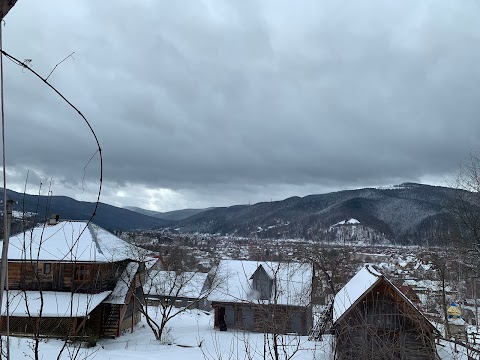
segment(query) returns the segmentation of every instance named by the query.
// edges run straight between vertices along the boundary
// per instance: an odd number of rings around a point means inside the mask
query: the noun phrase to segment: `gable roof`
[[[221,260],[218,266],[217,275],[220,279],[218,286],[212,290],[211,294],[207,297],[209,301],[218,302],[252,302],[260,304],[264,304],[275,303],[280,305],[303,306],[309,305],[311,300],[312,272],[312,268],[311,264],[287,262],[263,262],[236,260]],[[270,278],[274,280],[272,296],[269,300],[262,300],[258,299],[257,293],[253,288],[253,284],[252,275],[261,267]],[[274,300],[275,293],[277,294]]]
[[[253,280],[257,275],[257,277],[262,275],[263,274],[264,274],[269,278],[273,280],[268,273],[264,268],[262,264],[260,264],[250,278],[250,280]]]
[[[335,296],[333,306],[333,324],[362,297],[381,280],[382,276],[379,272],[369,265],[365,265]]]
[[[143,250],[121,239],[98,226],[91,223],[87,225],[87,221],[62,221],[54,225],[43,225],[35,227],[33,230],[11,236],[9,240],[8,257],[9,260],[28,260],[33,259],[43,261],[76,261],[111,262],[120,261],[128,259],[135,260],[139,258],[139,255]],[[4,242],[0,241],[0,249]]]
[[[353,308],[378,284],[383,281],[397,293],[420,317],[424,319],[427,324],[436,331],[435,327],[417,308],[394,284],[372,266],[373,265],[366,264],[336,295],[334,299],[333,310],[333,324],[335,324],[347,315],[349,311]]]

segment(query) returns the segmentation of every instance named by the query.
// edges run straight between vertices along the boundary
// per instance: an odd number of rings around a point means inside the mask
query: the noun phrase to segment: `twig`
[[[74,60],[75,60],[72,55],[76,52],[73,52],[70,54],[58,63],[55,66],[49,74],[45,79],[46,82],[48,79],[56,69],[58,65],[59,65],[64,62],[64,61],[70,57]]]
[[[69,106],[75,110],[88,126],[96,142],[97,146],[97,150],[99,154],[100,164],[100,170],[99,189],[98,191],[94,209],[91,216],[88,220],[86,225],[79,234],[78,238],[79,240],[81,236],[93,219],[96,214],[99,205],[103,179],[103,161],[102,150],[97,136],[90,123],[87,119],[78,108],[74,105],[59,91],[44,78],[34,70],[25,62],[23,62],[11,55],[6,52],[2,48],[1,52],[5,57],[24,69],[26,69],[29,71],[41,80],[66,102]]]
[[[98,149],[91,157],[85,165],[84,167],[84,171],[82,181],[82,193],[84,193],[84,187],[86,175],[86,169],[95,156],[98,152]]]

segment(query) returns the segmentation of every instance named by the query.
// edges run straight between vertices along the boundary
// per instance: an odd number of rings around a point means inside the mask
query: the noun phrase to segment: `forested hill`
[[[301,197],[292,197],[282,201],[266,202],[253,205],[240,205],[209,210],[178,222],[175,227],[184,232],[220,233],[241,236],[251,236],[275,238],[336,239],[343,236],[373,242],[391,242],[407,244],[439,244],[450,240],[449,235],[453,226],[452,217],[447,209],[451,206],[456,189],[411,183],[405,183],[400,185],[384,188],[368,188]],[[348,219],[356,219],[349,223]]]
[[[427,244],[434,245],[451,241],[451,234],[454,227],[453,219],[449,211],[456,190],[449,188],[410,183],[386,188],[368,188],[289,198],[282,201],[265,202],[252,205],[239,205],[208,209],[187,218],[177,221],[164,219],[100,203],[93,222],[109,230],[133,230],[170,228],[185,232],[193,232],[263,238],[298,238],[314,240],[341,241],[362,241],[368,243]],[[39,222],[54,213],[59,215],[61,219],[84,220],[89,218],[94,208],[95,203],[83,202],[62,196],[47,196],[25,195],[8,190],[8,197],[16,201],[14,211],[37,213],[35,221]]]
[[[7,197],[15,201],[13,209],[18,215],[23,212],[36,214],[32,216],[32,221],[40,222],[47,218],[52,214],[58,214],[60,219],[79,220],[85,220],[89,219],[94,210],[95,203],[78,201],[68,197],[62,196],[41,196],[18,193],[7,189]],[[100,203],[93,221],[100,226],[109,230],[121,230],[148,229],[172,225],[174,222],[149,216],[125,209],[112,206],[104,203]],[[3,228],[3,221],[0,221],[0,228]]]

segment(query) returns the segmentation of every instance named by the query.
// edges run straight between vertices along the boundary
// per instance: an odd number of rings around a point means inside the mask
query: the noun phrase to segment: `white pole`
[[[9,228],[8,211],[11,214],[13,202],[9,201],[7,204],[6,185],[6,175],[5,132],[4,105],[3,71],[3,54],[0,54],[0,100],[1,112],[2,134],[3,160],[3,199],[4,233],[4,237],[1,261],[0,286],[0,315],[2,315],[2,308],[3,295],[7,278],[8,246],[9,235],[8,232]],[[7,352],[6,350],[7,359],[9,359],[9,338],[8,334],[9,330],[8,315],[7,313]],[[0,20],[0,49],[3,50],[2,35],[2,23]]]

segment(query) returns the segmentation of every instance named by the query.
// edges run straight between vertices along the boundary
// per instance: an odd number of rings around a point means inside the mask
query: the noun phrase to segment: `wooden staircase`
[[[331,325],[332,319],[333,305],[333,301],[326,306],[324,311],[320,315],[312,328],[309,332],[308,336],[308,340],[313,341],[318,341],[322,339],[322,335],[328,330]]]
[[[108,338],[112,339],[116,338],[119,334],[119,329],[120,309],[120,305],[112,305],[112,307],[103,325],[103,338]]]

